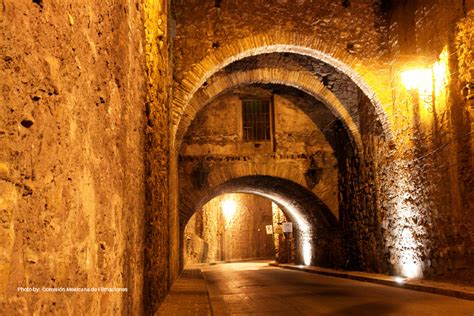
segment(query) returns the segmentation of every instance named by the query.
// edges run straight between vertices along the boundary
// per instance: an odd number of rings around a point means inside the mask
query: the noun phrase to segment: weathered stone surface
[[[201,60],[214,49],[225,46],[236,39],[240,39],[252,34],[268,34],[283,30],[300,34],[307,34],[330,40],[333,45],[349,50],[359,56],[365,56],[371,58],[377,58],[387,53],[382,32],[384,25],[378,11],[377,1],[355,1],[350,9],[345,8],[338,2],[326,0],[316,2],[312,1],[306,1],[297,5],[286,3],[272,3],[264,1],[232,1],[224,1],[221,8],[215,8],[213,1],[182,1],[174,4],[176,15],[176,66],[175,70],[178,81],[183,79],[194,63]],[[196,32],[200,32],[200,39],[193,36]]]
[[[270,200],[250,194],[224,194],[213,199],[195,213],[186,226],[184,246],[185,252],[185,263],[191,263],[225,261],[261,258],[273,258],[275,253],[273,244],[272,235],[266,235],[265,225],[272,225],[272,204]],[[227,218],[223,212],[223,202],[230,200],[236,203],[236,212]]]
[[[474,223],[472,197],[473,187],[472,122],[467,103],[461,99],[462,84],[469,80],[469,70],[466,66],[472,52],[472,41],[466,41],[465,36],[472,31],[469,25],[472,14],[472,2],[420,1],[394,5],[389,13],[390,29],[390,38],[396,71],[402,71],[409,67],[430,67],[434,69],[435,95],[412,97],[398,81],[393,87],[395,114],[394,135],[398,145],[392,156],[392,162],[383,163],[377,172],[379,179],[392,179],[385,188],[381,187],[382,214],[387,249],[392,265],[405,260],[405,265],[415,265],[427,278],[443,274],[445,279],[470,269],[474,267],[472,227]]]
[[[274,142],[244,142],[242,134],[242,107],[239,95],[250,95],[261,96],[266,93],[271,98],[271,92],[260,88],[241,88],[220,97],[205,107],[191,125],[181,150],[182,159],[180,184],[182,189],[181,196],[185,195],[189,192],[198,193],[193,184],[193,171],[203,158],[210,167],[209,180],[209,186],[218,185],[213,179],[228,179],[227,174],[231,174],[233,169],[236,177],[252,174],[259,174],[275,176],[291,180],[302,185],[307,186],[304,175],[309,166],[312,156],[323,172],[318,183],[314,188],[310,188],[333,212],[338,218],[337,178],[336,161],[331,146],[326,137],[319,129],[317,125],[322,118],[308,116],[299,107],[299,103],[309,102],[286,94],[277,95],[273,96],[274,110]],[[180,205],[183,212],[186,205]],[[313,104],[318,102],[313,99]]]
[[[0,149],[0,314],[97,314],[140,313],[143,307],[143,267],[144,163],[144,111],[145,93],[143,20],[139,2],[119,1],[115,3],[51,1],[1,1],[0,6]],[[27,293],[18,291],[17,287],[95,287],[128,288],[128,292],[66,293]]]
[[[51,313],[86,314],[153,313],[179,272],[183,225],[201,200],[210,195],[250,187],[264,195],[275,194],[305,213],[311,223],[332,223],[314,238],[314,263],[372,271],[449,279],[474,275],[474,129],[472,92],[473,76],[473,1],[403,1],[351,0],[348,6],[339,1],[248,1],[146,0],[105,2],[41,0],[0,2],[0,298],[0,313],[38,314]],[[240,116],[238,112],[217,111],[206,117],[208,102],[237,103],[224,92],[254,83],[265,93],[274,92],[275,102],[286,106],[277,119],[276,150],[266,144],[255,147],[240,142],[239,126],[229,124],[230,115]],[[70,294],[46,293],[38,294],[18,292],[16,287],[126,287],[127,293]],[[432,71],[431,87],[409,91],[400,78],[403,70],[415,67]],[[304,176],[311,155],[323,169],[323,176],[310,194]],[[207,163],[208,187],[196,190],[188,176]],[[264,176],[278,177],[292,181],[290,186]],[[249,176],[250,182],[222,184]],[[257,187],[262,177],[266,187]]]
[[[145,314],[153,314],[170,289],[172,283],[179,274],[179,226],[177,214],[177,210],[170,205],[170,180],[169,121],[168,116],[170,107],[171,67],[170,53],[171,39],[168,20],[169,12],[169,3],[165,1],[155,1],[151,0],[144,3],[144,18],[146,45],[147,84],[146,89],[147,93],[145,105],[146,122],[145,137],[145,177],[146,185],[145,234],[144,299]],[[171,184],[177,187],[177,182]]]

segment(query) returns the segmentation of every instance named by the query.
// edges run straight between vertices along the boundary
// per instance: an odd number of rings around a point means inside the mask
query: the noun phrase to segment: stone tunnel
[[[187,265],[265,258],[296,265],[378,274],[474,286],[474,1],[333,0],[147,0],[115,1],[3,0],[0,4],[0,87],[0,314],[155,314]],[[284,223],[292,223],[292,233],[279,231]]]

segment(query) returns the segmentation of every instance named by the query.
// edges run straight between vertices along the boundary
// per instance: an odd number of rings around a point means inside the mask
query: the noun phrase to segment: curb
[[[293,270],[300,271],[328,276],[348,279],[395,287],[429,293],[453,297],[466,300],[474,300],[474,292],[464,291],[456,289],[450,289],[434,286],[436,285],[427,285],[414,283],[413,281],[407,280],[403,282],[397,282],[393,276],[384,276],[386,279],[361,275],[345,271],[340,271],[327,269],[321,270],[316,267],[301,267],[292,265],[273,263],[269,263],[270,266]]]
[[[231,263],[236,263],[245,262],[256,261],[261,262],[262,260],[265,261],[271,261],[274,259],[272,258],[249,258],[245,259],[237,259],[233,260],[215,261],[207,263],[202,263],[205,265],[213,265]]]

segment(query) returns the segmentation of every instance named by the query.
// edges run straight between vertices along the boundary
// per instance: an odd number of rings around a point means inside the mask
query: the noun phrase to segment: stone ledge
[[[474,300],[474,287],[463,286],[426,280],[416,279],[407,279],[398,277],[372,273],[351,271],[336,270],[310,266],[302,266],[287,264],[269,263],[270,266],[324,275],[334,277],[350,279],[359,281],[368,282],[395,287],[429,293],[454,297],[456,298],[468,300]]]

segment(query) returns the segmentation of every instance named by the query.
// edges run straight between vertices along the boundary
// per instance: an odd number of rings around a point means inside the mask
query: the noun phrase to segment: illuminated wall
[[[145,85],[156,78],[146,76],[144,14],[140,4],[133,1],[3,1],[0,5],[0,73],[2,89],[0,112],[0,315],[86,314],[90,315],[125,314],[141,315],[144,309],[144,223],[146,199],[145,174]],[[42,292],[41,288],[126,288],[128,292]],[[18,287],[40,288],[38,293],[18,291]],[[168,126],[154,131],[166,134]]]
[[[472,174],[473,166],[472,107],[463,94],[468,83],[472,81],[472,43],[472,3],[464,1],[422,1],[385,2],[378,8],[368,1],[363,4],[378,9],[371,12],[376,18],[364,26],[364,34],[372,34],[377,40],[361,46],[368,48],[365,56],[361,50],[348,51],[351,59],[335,47],[348,42],[333,34],[335,49],[327,53],[338,62],[350,64],[347,74],[363,87],[357,111],[351,111],[363,144],[357,153],[340,141],[342,155],[337,156],[339,172],[339,206],[340,220],[349,257],[350,268],[415,276],[447,275],[473,267]],[[218,89],[208,77],[225,62],[273,49],[288,50],[304,45],[302,29],[296,37],[290,32],[296,29],[289,26],[288,33],[279,33],[248,35],[260,24],[266,13],[255,14],[255,22],[242,22],[244,31],[234,33],[236,20],[229,18],[241,9],[229,3],[219,9],[210,7],[200,12],[202,18],[193,19],[193,6],[185,1],[176,7],[180,15],[177,21],[177,33],[182,36],[177,46],[177,79],[176,122],[183,108],[200,84],[204,97],[207,83],[212,90]],[[206,45],[197,47],[194,41],[183,41],[186,36],[193,34],[198,25],[211,30],[205,37]],[[311,48],[306,51],[310,55],[319,50],[326,52],[326,45],[306,41]],[[361,13],[351,9],[344,11],[335,4],[333,17],[350,12],[355,15]],[[219,170],[217,177],[238,174],[239,168],[233,167],[227,171]],[[322,26],[321,32],[335,32],[342,24],[335,22],[331,27]],[[271,19],[289,10],[285,5],[279,5]],[[183,119],[194,118],[196,108],[194,103]],[[293,15],[288,13],[283,19],[291,20]],[[350,20],[357,22],[361,16],[354,16]],[[321,10],[329,3],[324,2],[317,10]],[[309,1],[296,10],[311,5]],[[362,38],[357,38],[357,44],[364,42]],[[213,24],[208,21],[220,21]]]
[[[391,26],[390,39],[393,46],[392,90],[394,138],[396,145],[391,153],[393,160],[382,165],[378,173],[381,180],[386,183],[380,190],[386,250],[395,273],[411,277],[420,276],[433,277],[448,276],[474,268],[472,236],[473,218],[469,196],[472,191],[472,171],[472,146],[469,142],[470,119],[462,95],[462,87],[466,81],[463,77],[463,67],[466,57],[465,52],[471,49],[459,38],[466,35],[466,24],[457,23],[470,9],[461,1],[448,4],[441,1],[422,1],[395,6],[389,15]]]
[[[184,234],[185,263],[211,262],[228,261],[261,258],[273,258],[275,254],[271,235],[266,234],[265,225],[272,225],[272,212],[271,203],[268,199],[248,194],[225,194],[214,198],[195,213],[186,226]]]

